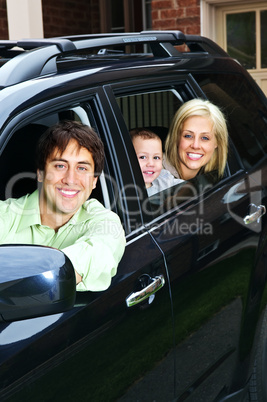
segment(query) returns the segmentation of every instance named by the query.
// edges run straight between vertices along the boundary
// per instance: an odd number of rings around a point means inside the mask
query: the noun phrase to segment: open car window
[[[37,143],[41,135],[51,126],[62,120],[72,120],[79,121],[90,126],[91,124],[89,120],[88,115],[84,108],[77,106],[76,107],[51,113],[35,120],[25,125],[20,127],[8,136],[1,150],[0,166],[1,172],[0,195],[0,199],[3,200],[10,198],[18,198],[26,194],[34,192],[38,186],[36,171],[35,156],[35,151]],[[110,205],[104,173],[102,174],[97,182],[97,187],[93,190],[92,197],[96,198],[109,209]]]
[[[172,120],[176,112],[183,103],[199,95],[186,92],[186,85],[181,84],[175,87],[158,90],[143,92],[138,92],[125,95],[116,98],[118,104],[122,113],[126,126],[129,132],[133,129],[139,128],[149,129],[159,136],[162,142],[162,148],[164,154],[164,146]],[[146,191],[143,176],[138,161],[132,169],[137,177],[136,184],[143,189],[139,193],[143,197],[146,193],[148,198],[141,199],[142,209],[145,216],[147,216],[149,221],[162,214],[176,207],[180,207],[194,199],[206,191],[213,186],[220,180],[216,172],[198,175],[195,179],[175,185],[157,193],[149,196]],[[242,164],[236,151],[235,145],[229,137],[229,146],[228,159],[223,178],[230,177],[242,169]],[[134,157],[136,157],[134,148],[132,145],[132,152]],[[220,106],[218,102],[213,102]]]

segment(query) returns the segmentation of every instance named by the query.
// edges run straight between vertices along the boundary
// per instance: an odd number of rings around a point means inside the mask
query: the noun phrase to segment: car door
[[[80,120],[94,127],[104,140],[106,155],[105,168],[94,195],[107,206],[119,214],[125,229],[127,243],[124,255],[119,265],[117,274],[108,290],[101,292],[77,292],[75,305],[72,310],[49,316],[32,318],[14,322],[0,323],[0,333],[1,399],[24,400],[34,400],[42,393],[42,399],[50,402],[57,394],[61,400],[86,399],[95,401],[106,400],[114,400],[123,395],[130,386],[153,368],[164,356],[169,355],[168,371],[153,376],[147,383],[149,394],[155,399],[159,394],[171,400],[174,396],[174,356],[171,352],[174,344],[174,334],[169,276],[163,253],[145,227],[142,217],[131,165],[112,110],[104,93],[100,88],[97,95],[88,91],[88,97],[79,102],[79,93],[76,97],[72,94],[68,99],[55,98],[45,104],[40,104],[21,112],[20,119],[7,123],[2,135],[2,150],[0,161],[4,167],[1,194],[12,196],[36,185],[33,164],[27,165],[33,156],[33,145],[43,130],[43,126],[49,126],[59,118]],[[24,182],[25,178],[30,180],[30,185]]]
[[[246,308],[247,293],[255,254],[262,225],[261,217],[256,220],[254,214],[263,205],[266,204],[264,185],[261,178],[261,168],[247,172],[244,168],[238,152],[230,137],[230,149],[227,167],[224,178],[217,183],[212,175],[200,176],[190,182],[181,184],[149,198],[143,198],[142,205],[147,229],[164,254],[169,271],[174,314],[176,351],[176,395],[179,401],[189,397],[194,401],[213,401],[219,394],[226,395],[235,376],[235,371],[240,361],[240,334],[242,334],[241,344],[244,340],[244,333],[247,329],[242,328],[242,317]],[[181,81],[177,80],[170,85],[166,83],[161,85],[155,84],[145,91],[131,89],[131,93],[118,96],[117,100],[128,130],[140,125],[151,128],[159,135],[166,136],[169,120],[179,104],[193,96],[206,96],[190,79],[183,81],[181,76]],[[145,377],[126,395],[130,398],[145,387]],[[139,170],[134,164],[137,183],[139,187],[145,186]],[[163,371],[165,362],[161,362]],[[164,82],[164,77],[159,81]]]
[[[243,218],[249,215],[250,205],[253,200],[258,203],[267,202],[261,198],[261,191],[253,183],[249,185],[250,177],[246,177],[243,171],[226,179],[199,195],[196,195],[194,200],[185,200],[181,205],[163,213],[156,222],[152,221],[148,227],[164,253],[169,267],[174,309],[177,348],[176,353],[176,388],[179,399],[189,395],[196,400],[212,401],[225,388],[230,386],[239,353],[239,341],[242,318],[246,304],[246,294],[253,265],[254,254],[258,243],[258,238],[261,228],[261,221],[252,224],[253,229],[244,224]]]

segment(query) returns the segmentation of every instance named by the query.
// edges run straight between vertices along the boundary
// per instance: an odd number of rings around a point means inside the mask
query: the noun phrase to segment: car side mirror
[[[71,262],[65,254],[59,250],[43,246],[25,245],[0,245],[0,321],[9,321],[18,320],[57,313],[65,311],[73,307],[75,301],[76,291],[76,285],[75,272]]]

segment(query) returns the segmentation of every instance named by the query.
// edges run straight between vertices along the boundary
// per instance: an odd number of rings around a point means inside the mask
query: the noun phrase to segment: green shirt
[[[0,244],[33,244],[53,247],[62,250],[70,259],[75,269],[82,277],[82,282],[77,285],[77,290],[82,291],[88,290],[95,291],[104,290],[109,287],[112,277],[117,273],[117,266],[123,254],[125,246],[125,237],[119,218],[116,214],[105,208],[96,199],[92,199],[84,203],[71,219],[56,232],[51,228],[41,224],[39,206],[38,189],[34,193],[22,197],[18,199],[9,199],[5,201],[0,201]]]

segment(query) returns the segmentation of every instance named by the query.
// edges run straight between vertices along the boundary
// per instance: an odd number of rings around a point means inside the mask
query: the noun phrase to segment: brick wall
[[[48,37],[81,34],[96,33],[100,31],[99,4],[98,0],[46,0],[42,2],[44,37]]]
[[[0,39],[8,39],[8,32],[7,15],[6,4],[6,0],[0,0]]]
[[[180,30],[186,34],[200,34],[200,0],[152,0],[152,19],[153,29],[172,30]]]
[[[46,37],[81,34],[96,33],[100,33],[100,21],[99,0],[42,0],[44,35]],[[187,34],[200,34],[200,0],[152,0],[152,19],[153,29],[169,29],[180,30]],[[8,30],[6,4],[6,0],[0,0],[0,39],[8,39]]]

